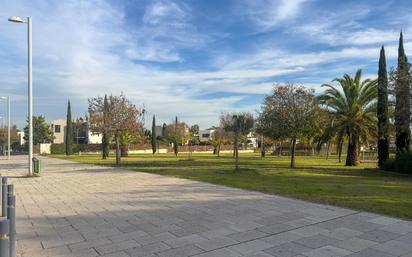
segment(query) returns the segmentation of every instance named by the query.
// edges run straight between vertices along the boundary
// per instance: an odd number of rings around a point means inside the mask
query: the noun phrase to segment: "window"
[[[210,136],[210,134],[202,134],[202,137],[205,138],[209,138]]]
[[[56,133],[60,133],[61,131],[61,125],[54,125],[54,132]]]

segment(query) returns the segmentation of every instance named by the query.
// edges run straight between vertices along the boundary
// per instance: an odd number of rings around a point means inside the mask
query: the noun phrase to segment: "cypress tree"
[[[388,132],[389,124],[388,99],[388,80],[386,67],[386,63],[385,50],[383,45],[380,52],[379,66],[378,77],[378,88],[377,86],[378,94],[377,110],[378,126],[378,164],[380,167],[385,163],[389,156],[389,130]]]
[[[105,159],[110,156],[109,155],[110,136],[107,131],[105,131],[103,132],[102,141],[102,159]],[[108,115],[109,109],[109,105],[107,97],[107,95],[106,94],[104,98],[103,113],[103,120],[104,124],[107,124]]]
[[[67,110],[66,129],[65,140],[66,154],[67,156],[72,154],[73,148],[73,126],[72,122],[71,109],[70,100],[68,100]]]
[[[177,157],[178,153],[178,119],[176,115],[175,122],[174,140],[173,145],[174,153]]]
[[[156,142],[157,137],[156,132],[156,128],[155,115],[153,115],[152,128],[152,141],[151,139],[152,146],[152,150],[153,154],[155,154],[157,149],[157,140]]]
[[[397,77],[395,91],[396,96],[395,117],[396,140],[397,154],[397,158],[401,154],[410,151],[410,125],[411,121],[410,116],[411,114],[410,109],[411,105],[410,98],[410,81],[409,66],[407,58],[404,50],[403,43],[403,35],[401,31],[400,35],[398,53],[398,62]]]

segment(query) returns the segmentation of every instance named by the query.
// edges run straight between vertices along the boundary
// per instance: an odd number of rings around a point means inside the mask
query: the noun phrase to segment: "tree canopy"
[[[312,133],[315,127],[316,116],[319,109],[316,99],[313,94],[313,91],[304,87],[289,83],[282,85],[275,85],[272,94],[266,96],[262,105],[258,120],[258,127],[260,132],[267,137],[274,139],[291,139],[292,143],[292,150],[291,167],[295,167],[295,148],[298,139],[302,139],[308,134]]]

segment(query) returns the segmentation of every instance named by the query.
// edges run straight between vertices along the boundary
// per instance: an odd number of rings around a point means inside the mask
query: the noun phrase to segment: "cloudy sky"
[[[398,32],[402,29],[405,34],[405,47],[408,55],[412,53],[412,4],[409,0],[187,0],[0,0],[0,95],[10,95],[12,99],[12,121],[22,128],[27,112],[27,60],[26,29],[24,25],[6,22],[10,15],[33,18],[33,65],[34,115],[44,114],[48,120],[65,117],[67,99],[71,98],[74,117],[83,116],[87,110],[87,99],[99,95],[125,93],[139,106],[145,106],[149,113],[146,120],[150,123],[152,113],[157,115],[159,122],[170,122],[176,114],[190,125],[196,123],[205,128],[216,124],[221,111],[245,110],[256,111],[265,94],[270,93],[273,83],[294,82],[311,87],[320,92],[320,85],[346,73],[353,74],[357,68],[363,68],[365,77],[376,77],[379,47],[384,43],[387,49],[388,67],[396,64]],[[1,103],[0,116],[4,116],[5,108]]]

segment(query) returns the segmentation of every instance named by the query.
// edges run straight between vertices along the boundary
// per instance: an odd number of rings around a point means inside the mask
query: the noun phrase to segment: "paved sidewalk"
[[[16,185],[17,205],[18,254],[22,257],[56,257],[65,256],[88,257],[102,256],[109,257],[173,257],[235,257],[239,256],[258,257],[280,256],[285,257],[335,257],[344,256],[373,257],[412,256],[412,222],[361,212],[253,192],[169,177],[113,169],[41,157],[43,172],[40,178],[15,178],[9,179]],[[0,160],[0,172],[4,175],[17,176],[26,174],[26,160],[24,156],[14,157],[13,165],[4,160]]]

